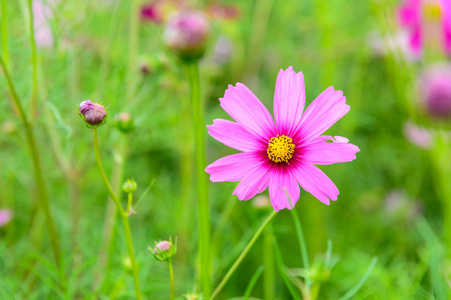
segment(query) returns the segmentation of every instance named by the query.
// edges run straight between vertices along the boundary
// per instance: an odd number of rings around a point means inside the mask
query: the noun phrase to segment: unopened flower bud
[[[94,103],[89,100],[88,100],[81,102],[81,103],[79,107],[80,109],[80,114],[83,118],[85,122],[86,125],[91,128],[96,128],[102,125],[106,122],[106,111],[104,106],[98,103]]]
[[[123,192],[128,193],[133,193],[137,188],[137,183],[132,179],[127,179],[123,184],[122,188]]]
[[[171,237],[169,241],[161,241],[155,244],[157,245],[153,248],[148,247],[148,251],[153,255],[156,260],[161,261],[165,261],[170,259],[176,253],[177,249],[177,239],[173,244]]]
[[[420,74],[419,81],[420,94],[424,106],[427,112],[432,116],[438,118],[447,118],[451,117],[451,65],[447,64],[448,65],[434,65],[427,68]]]
[[[185,61],[193,61],[201,58],[204,54],[210,30],[210,25],[205,15],[196,11],[180,11],[171,17],[165,29],[163,37],[166,45],[181,59]]]
[[[165,252],[169,252],[173,244],[168,241],[161,241],[155,246],[154,251],[155,252],[153,253],[158,254],[158,250],[165,251]]]
[[[134,124],[133,119],[130,113],[124,112],[122,112],[115,116],[115,125],[118,129],[120,131],[123,133],[128,133],[134,130]]]

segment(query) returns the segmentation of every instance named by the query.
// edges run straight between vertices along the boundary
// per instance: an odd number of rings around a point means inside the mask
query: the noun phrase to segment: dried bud
[[[163,36],[165,44],[181,59],[185,61],[193,61],[201,58],[204,54],[210,30],[210,25],[205,15],[196,11],[181,11],[172,16],[167,25]]]
[[[134,130],[134,123],[131,114],[126,112],[122,112],[115,116],[115,125],[118,129],[120,131],[123,133],[128,133]]]
[[[9,223],[13,216],[13,214],[11,210],[7,209],[3,209],[1,210],[0,211],[0,227],[1,227]]]
[[[102,125],[106,122],[106,112],[105,107],[98,103],[94,103],[89,100],[87,100],[82,102],[81,103],[79,107],[80,109],[80,114],[84,120],[86,125],[90,128],[96,128],[101,126]]]
[[[132,179],[127,179],[123,184],[122,188],[123,192],[128,193],[133,193],[137,188],[137,183]]]
[[[148,247],[148,251],[153,255],[156,260],[161,261],[165,261],[169,260],[172,256],[176,254],[177,248],[177,238],[175,242],[176,243],[172,243],[172,239],[170,237],[169,241],[159,241],[154,248]]]
[[[451,65],[433,65],[424,70],[419,77],[419,86],[423,104],[427,112],[432,116],[438,118],[451,118]]]

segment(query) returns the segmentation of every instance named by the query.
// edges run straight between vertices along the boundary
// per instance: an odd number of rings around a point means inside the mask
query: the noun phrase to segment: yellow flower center
[[[424,3],[423,10],[425,20],[430,21],[440,21],[442,14],[441,8],[439,4],[434,2],[435,3],[430,2],[425,4]]]
[[[267,153],[270,160],[276,163],[280,163],[284,162],[287,163],[293,156],[295,146],[292,142],[292,139],[284,135],[280,136],[278,135],[272,138],[268,143]]]

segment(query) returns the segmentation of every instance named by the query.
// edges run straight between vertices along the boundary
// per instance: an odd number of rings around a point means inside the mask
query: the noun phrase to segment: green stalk
[[[222,289],[244,258],[248,253],[259,237],[263,231],[270,223],[277,213],[276,211],[273,211],[267,218],[260,227],[249,242],[240,255],[229,270],[221,281],[220,283],[215,290],[211,298],[212,299],[214,299]]]
[[[101,162],[100,154],[99,150],[97,128],[93,128],[94,144],[94,148],[97,165],[102,179],[107,190],[111,198],[114,202],[118,211],[120,212],[123,225],[126,242],[128,253],[132,263],[133,276],[136,295],[137,300],[141,300],[142,296],[140,290],[138,273],[138,269],[133,248],[133,244],[130,227],[128,217],[115,193],[114,192],[108,180]]]
[[[25,128],[26,137],[30,150],[34,171],[34,175],[37,187],[39,203],[43,210],[45,215],[46,224],[50,237],[53,253],[58,267],[61,267],[61,249],[59,239],[50,210],[50,202],[41,166],[41,164],[37,146],[35,140],[33,129],[31,124],[27,118],[20,101],[7,68],[2,57],[0,57],[0,62],[5,76],[7,80],[11,96],[15,105],[18,109],[19,117],[21,118]]]
[[[31,74],[32,78],[32,86],[30,106],[30,122],[32,123],[35,116],[37,103],[38,86],[37,75],[37,68],[38,60],[36,48],[36,43],[34,35],[34,20],[32,8],[32,0],[28,0],[29,25],[29,40],[31,47],[31,54],[32,70]]]
[[[171,259],[168,259],[169,274],[170,278],[170,300],[174,300],[175,299],[174,286],[174,280],[173,267]]]
[[[271,300],[275,299],[275,281],[274,258],[274,254],[272,245],[271,234],[271,228],[268,228],[263,235],[264,242],[263,251],[263,257],[265,269],[264,270],[264,275],[263,279],[264,283],[264,300]]]
[[[295,223],[295,227],[298,238],[303,264],[304,269],[307,271],[309,270],[309,261],[307,248],[300,220],[296,210],[294,207],[291,211],[294,223]],[[311,279],[307,276],[305,280],[306,280],[306,289],[308,293],[312,284]]]
[[[200,281],[204,298],[209,300],[211,291],[210,270],[211,266],[210,249],[210,215],[208,195],[208,184],[206,174],[204,170],[206,166],[205,141],[205,135],[204,112],[203,103],[200,90],[200,81],[197,61],[187,65],[187,73],[190,85],[191,93],[192,116],[194,129],[195,155],[196,177],[197,194],[199,214],[199,231],[200,269]]]
[[[1,17],[0,19],[1,43],[2,55],[5,61],[5,64],[9,71],[10,65],[10,63],[8,46],[7,42],[8,38],[7,21],[8,17],[7,8],[7,1],[5,0],[0,0]]]

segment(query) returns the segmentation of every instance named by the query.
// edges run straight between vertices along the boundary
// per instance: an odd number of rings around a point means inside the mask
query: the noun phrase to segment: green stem
[[[34,35],[34,18],[32,8],[32,0],[28,0],[29,25],[29,39],[31,47],[31,54],[32,70],[31,74],[32,78],[32,86],[30,106],[30,122],[32,122],[35,116],[37,103],[38,84],[37,77],[37,67],[38,61],[36,47],[36,43]]]
[[[291,211],[294,223],[295,223],[295,227],[298,238],[304,268],[307,272],[309,269],[309,261],[307,248],[300,220],[296,210],[294,207]],[[306,288],[307,292],[309,292],[311,284],[312,284],[310,277],[306,277]]]
[[[140,290],[138,273],[138,269],[133,248],[133,244],[130,227],[128,217],[121,204],[119,200],[116,196],[108,180],[103,167],[100,156],[98,141],[98,137],[97,128],[93,128],[94,144],[94,149],[97,165],[102,179],[112,200],[113,200],[116,205],[117,209],[120,213],[124,229],[124,231],[128,253],[132,263],[133,274],[136,296],[138,300],[142,300],[142,296]]]
[[[249,242],[243,251],[234,263],[215,290],[211,298],[212,299],[214,299],[222,289],[244,258],[248,253],[259,237],[263,231],[270,223],[277,213],[276,211],[273,211],[267,218],[260,227]]]
[[[264,300],[270,300],[275,299],[275,292],[274,257],[273,249],[272,244],[270,227],[264,231],[263,237],[264,241],[263,252],[263,256],[264,266],[265,266],[263,279],[264,283]]]
[[[198,62],[194,62],[187,65],[187,73],[190,84],[191,94],[192,115],[194,130],[195,154],[196,178],[197,194],[199,214],[199,228],[200,270],[200,281],[204,298],[209,300],[211,291],[210,270],[211,266],[210,257],[210,213],[208,197],[208,181],[204,170],[206,166],[205,143],[205,137],[204,110],[200,90],[200,82],[198,66]]]
[[[8,19],[7,6],[7,1],[5,0],[0,0],[1,17],[0,19],[1,41],[2,55],[5,61],[6,66],[9,70],[10,66],[10,62],[9,55],[7,40],[8,40],[7,19]]]
[[[2,57],[0,57],[0,63],[3,69],[4,74],[7,80],[11,96],[15,105],[18,109],[19,117],[21,118],[24,125],[28,144],[30,149],[34,170],[34,175],[37,187],[38,194],[38,198],[45,214],[46,225],[50,236],[53,253],[58,267],[60,267],[61,250],[59,239],[50,210],[50,202],[41,166],[41,164],[32,126],[28,120],[20,101],[7,68]]]
[[[174,286],[174,280],[173,267],[171,259],[168,259],[169,274],[170,278],[170,300],[174,300],[175,299]]]

